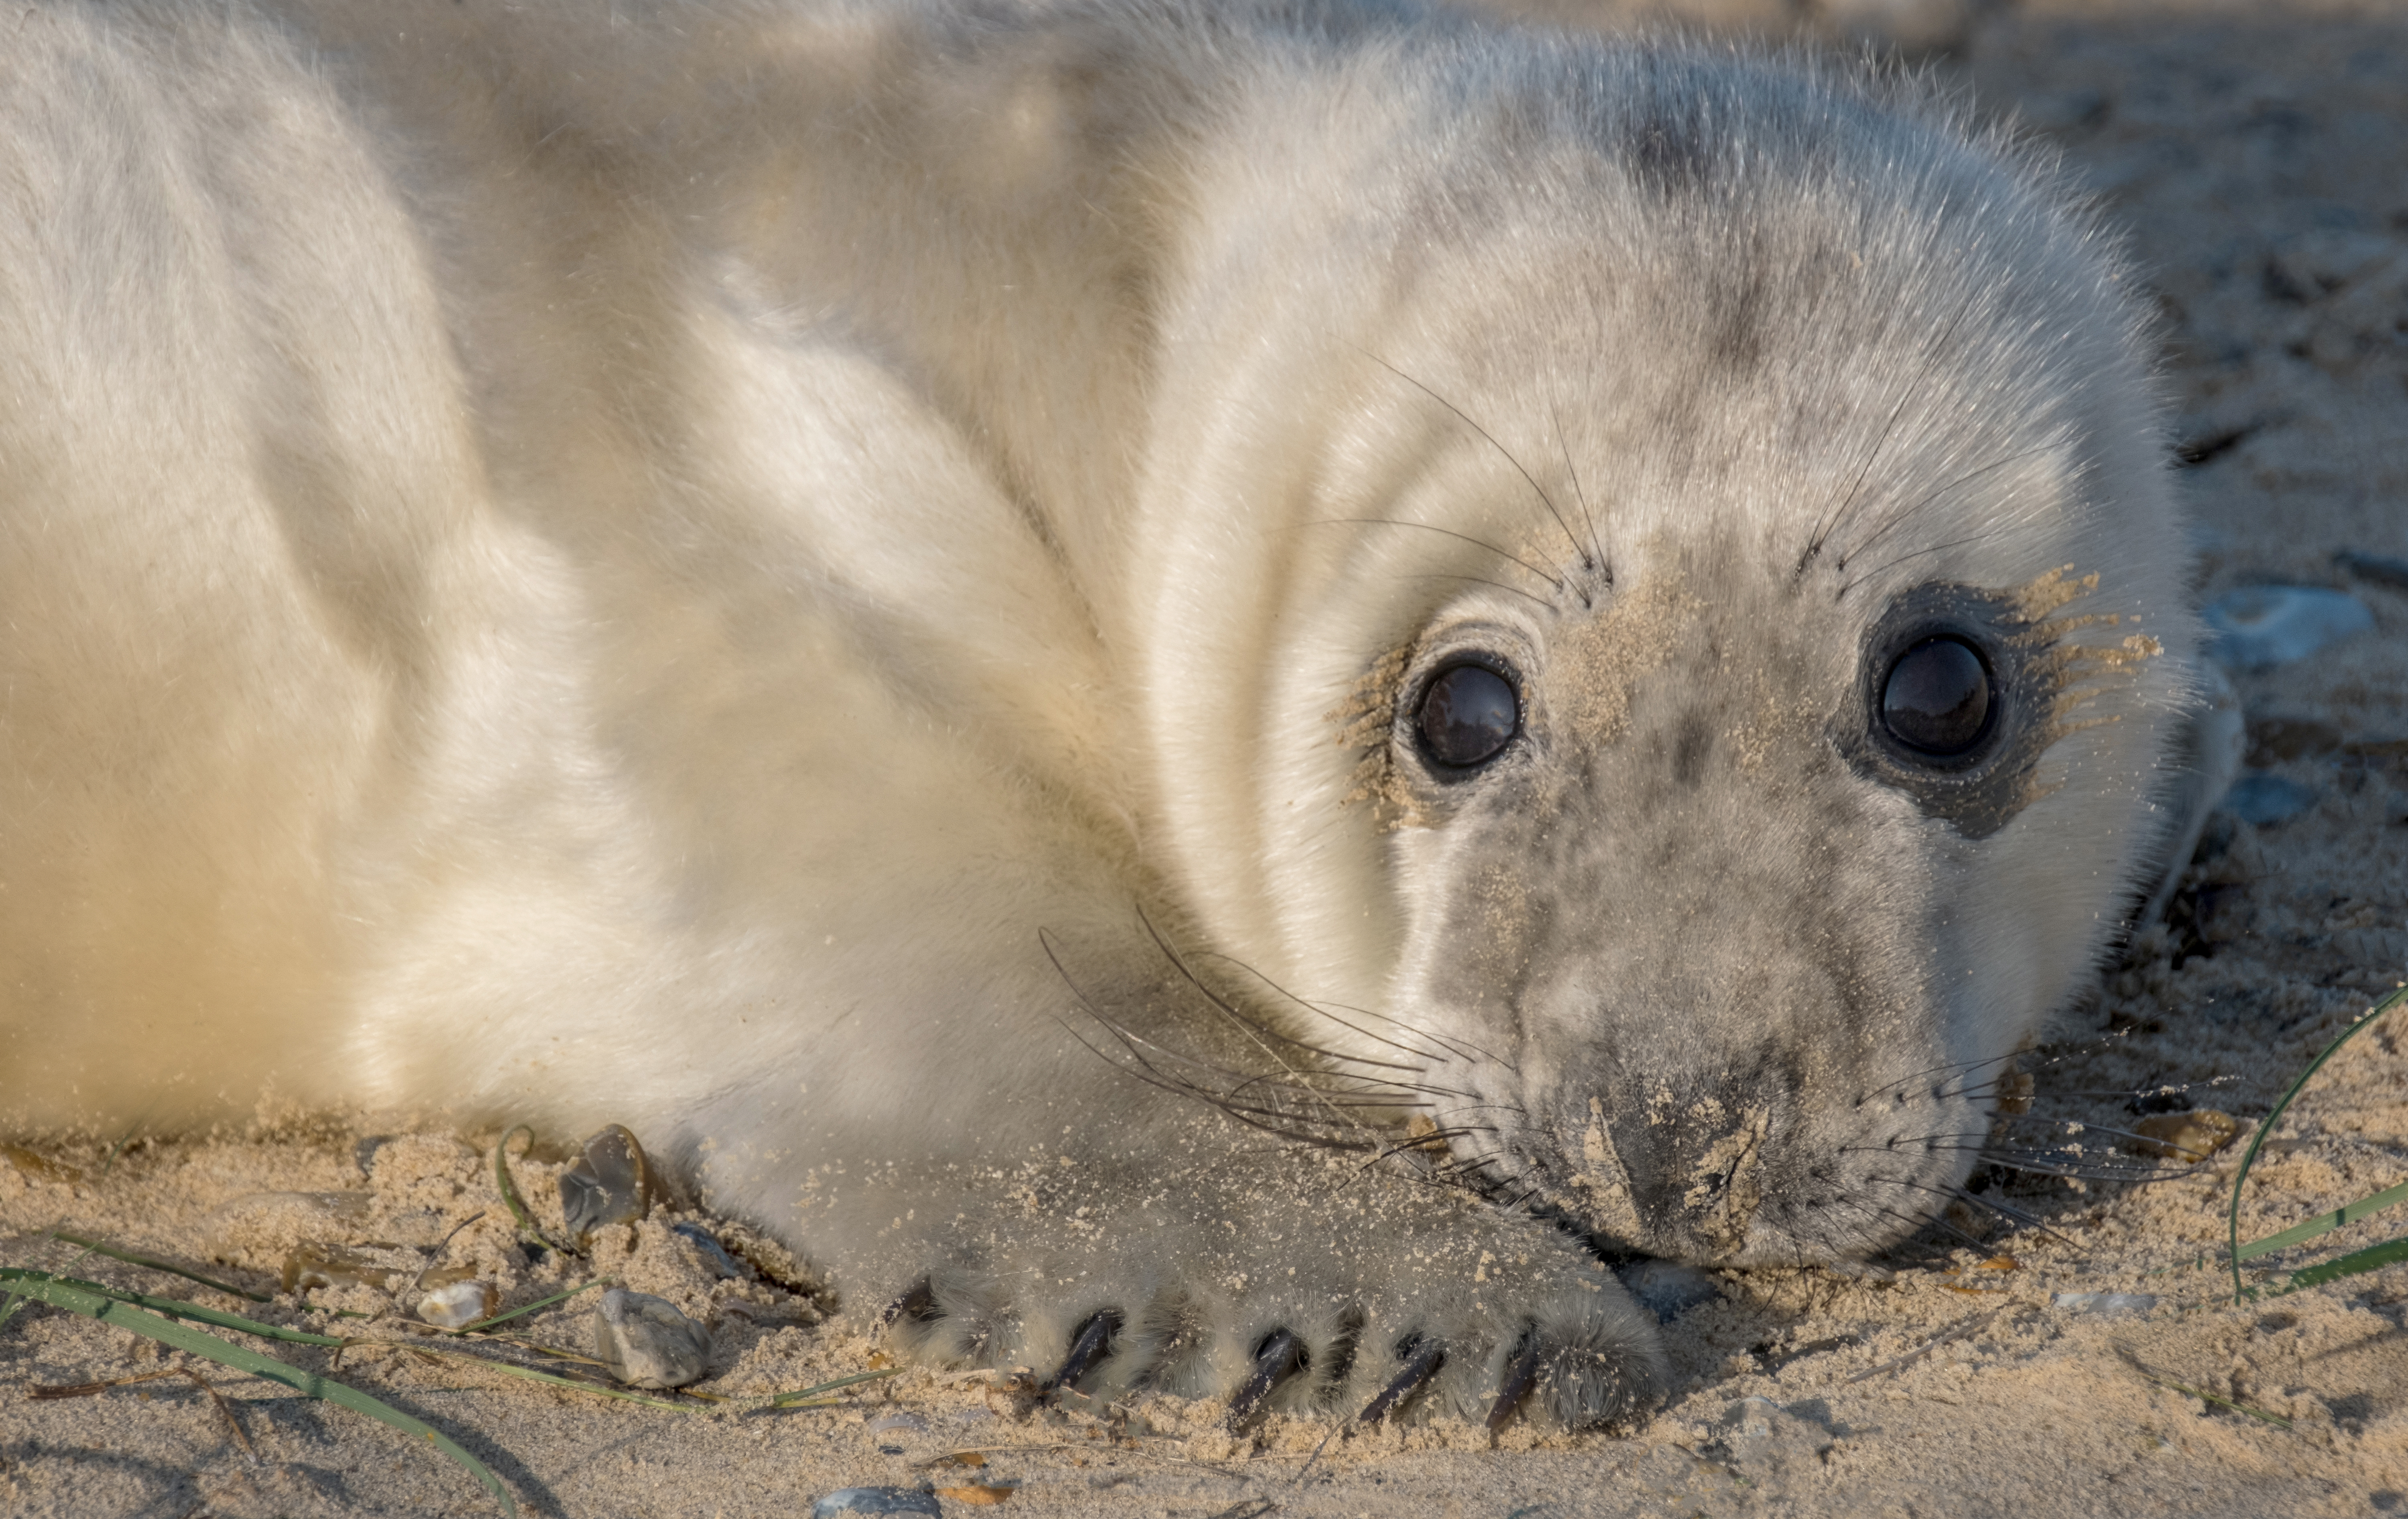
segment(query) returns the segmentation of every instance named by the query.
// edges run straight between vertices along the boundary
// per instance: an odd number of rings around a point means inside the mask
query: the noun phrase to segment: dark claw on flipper
[[[1254,1370],[1229,1401],[1228,1427],[1234,1431],[1242,1429],[1252,1423],[1271,1392],[1283,1382],[1308,1364],[1307,1349],[1299,1338],[1283,1327],[1267,1337],[1255,1354]]]
[[[1104,1310],[1092,1316],[1082,1326],[1058,1370],[1043,1385],[1048,1392],[1060,1388],[1075,1389],[1076,1383],[1110,1353],[1114,1340],[1123,1324],[1123,1316],[1114,1310]]]
[[[1541,1364],[1539,1338],[1534,1329],[1526,1331],[1507,1367],[1506,1373],[1487,1419],[1487,1426],[1492,1438],[1504,1427],[1536,1384]]]
[[[1445,1360],[1445,1347],[1440,1340],[1414,1338],[1399,1348],[1405,1366],[1359,1414],[1358,1422],[1367,1425],[1377,1424],[1413,1397],[1437,1372]]]
[[[905,1294],[883,1311],[880,1322],[882,1326],[893,1326],[899,1318],[908,1317],[912,1323],[926,1324],[939,1316],[930,1282],[924,1277],[912,1285]]]

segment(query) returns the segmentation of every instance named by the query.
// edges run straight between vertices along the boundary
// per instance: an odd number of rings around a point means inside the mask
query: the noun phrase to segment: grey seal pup
[[[1905,91],[1705,50],[1525,33],[1373,4],[532,4],[238,3],[36,6],[0,64],[0,522],[1,1104],[15,1127],[201,1125],[273,1103],[576,1131],[623,1120],[710,1193],[831,1265],[850,1308],[915,1356],[1302,1410],[1625,1422],[1667,1385],[1658,1336],[1583,1240],[1698,1263],[1844,1262],[1913,1231],[1973,1164],[2000,1067],[2082,983],[2161,853],[2195,639],[2130,277],[2046,166]]]

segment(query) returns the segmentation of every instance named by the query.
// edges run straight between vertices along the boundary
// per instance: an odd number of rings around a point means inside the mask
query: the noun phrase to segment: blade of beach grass
[[[583,1283],[520,1307],[467,1325],[453,1332],[462,1336],[488,1331],[492,1326],[552,1305],[596,1286],[616,1285],[616,1279],[593,1279]]]
[[[2295,1271],[2274,1296],[2363,1273],[2408,1260],[2408,1237],[2402,1237]]]
[[[508,1165],[508,1149],[512,1140],[522,1134],[526,1135],[531,1148],[536,1138],[530,1125],[519,1125],[507,1129],[496,1143],[494,1154],[494,1169],[496,1187],[514,1220],[519,1237],[523,1243],[570,1254],[577,1254],[547,1237],[535,1222],[532,1214],[521,1197]]]
[[[668,1411],[688,1413],[710,1412],[710,1407],[672,1401],[588,1381],[566,1377],[534,1368],[521,1366],[443,1344],[412,1340],[363,1340],[353,1343],[400,1348],[432,1355],[445,1356],[477,1363],[487,1369],[521,1379],[538,1382]]]
[[[128,1292],[82,1280],[19,1268],[0,1268],[0,1283],[45,1282],[145,1309],[176,1318],[208,1324],[282,1341],[339,1348],[353,1342],[348,1340],[265,1324],[235,1314],[175,1299]]]
[[[2268,1425],[2288,1430],[2294,1426],[2292,1420],[2165,1375],[2148,1367],[2128,1345],[2117,1343],[2113,1346],[2120,1358],[2147,1382],[2184,1395],[2200,1398],[2203,1403],[2221,1407]]]
[[[800,1406],[834,1406],[816,1404],[801,1404],[799,1400],[815,1397],[854,1384],[889,1378],[901,1374],[902,1368],[889,1368],[844,1376],[805,1388],[771,1395],[767,1401],[772,1408],[789,1408]]]
[[[513,1519],[517,1512],[513,1497],[488,1468],[446,1435],[412,1416],[344,1384],[228,1342],[160,1313],[56,1280],[36,1280],[21,1271],[12,1279],[15,1290],[29,1299],[40,1301],[294,1389],[306,1396],[343,1406],[434,1446],[472,1476]]]
[[[176,1300],[121,1291],[102,1284],[20,1268],[0,1268],[0,1283],[40,1283],[153,1311],[282,1341],[339,1349],[372,1346],[403,1349],[474,1361],[504,1374],[541,1382],[681,1412],[709,1412],[691,1403],[666,1400],[578,1379],[568,1378],[420,1339],[367,1337],[337,1338],[268,1325],[237,1315]],[[695,1395],[710,1404],[788,1408],[851,1385],[896,1376],[900,1368],[853,1374],[801,1389],[757,1397],[731,1397],[710,1395]],[[604,1364],[571,1353],[516,1340],[484,1336],[472,1327],[451,1333],[493,1339],[495,1342],[599,1366]],[[600,1283],[592,1283],[543,1301],[549,1303]],[[530,1304],[521,1313],[543,1305]]]
[[[50,1231],[53,1238],[80,1247],[85,1252],[179,1277],[225,1294],[257,1303],[272,1303],[273,1297],[251,1292],[151,1255],[116,1246],[61,1229],[54,1229]]]
[[[101,1168],[96,1181],[105,1182],[121,1157],[130,1146],[150,1116],[147,1110],[120,1138],[111,1148]],[[27,1299],[12,1289],[0,1299],[0,1328],[14,1317]],[[71,1265],[92,1252],[87,1248],[67,1264]],[[51,1230],[46,1232],[53,1238],[61,1238],[54,1224]]]
[[[2245,1300],[2248,1295],[2242,1274],[2238,1221],[2243,1186],[2265,1139],[2272,1134],[2278,1119],[2319,1069],[2348,1041],[2408,998],[2408,983],[2402,983],[2344,1029],[2294,1080],[2253,1134],[2235,1176],[2229,1208],[2228,1237],[2236,1305]]]
[[[692,1401],[675,1401],[499,1360],[461,1349],[413,1340],[359,1340],[352,1344],[397,1347],[470,1361],[502,1374],[682,1413],[704,1413],[724,1409],[765,1408],[784,1409],[840,1406],[838,1400],[802,1402],[850,1385],[900,1375],[902,1368],[887,1369],[851,1375],[794,1391],[755,1397],[695,1393]]]
[[[2408,1182],[2403,1182],[2325,1213],[2320,1214],[2278,1233],[2241,1245],[2235,1253],[2236,1258],[2244,1260],[2299,1244],[2408,1199]]]

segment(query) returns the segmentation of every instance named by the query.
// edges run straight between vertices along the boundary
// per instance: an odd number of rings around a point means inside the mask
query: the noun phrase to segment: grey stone
[[[707,1370],[711,1349],[710,1331],[661,1297],[615,1288],[605,1293],[594,1313],[595,1353],[618,1380],[631,1386],[666,1389],[686,1385],[700,1379]]]
[[[845,1488],[821,1497],[811,1507],[812,1519],[830,1519],[836,1515],[853,1513],[941,1515],[941,1510],[933,1492],[923,1489],[885,1486]]]
[[[624,1126],[613,1124],[583,1141],[580,1157],[561,1173],[558,1182],[565,1221],[572,1238],[581,1249],[595,1230],[610,1225],[636,1223],[647,1216],[654,1190],[647,1158],[636,1137]]]

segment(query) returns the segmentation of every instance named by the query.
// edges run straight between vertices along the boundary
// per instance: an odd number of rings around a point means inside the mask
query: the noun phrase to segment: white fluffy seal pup
[[[1579,1238],[1702,1263],[1842,1261],[1912,1231],[1973,1163],[1995,1072],[2086,975],[2152,861],[2194,640],[2135,307],[2114,257],[2042,165],[1870,84],[1690,50],[1523,34],[1369,4],[224,3],[36,7],[0,62],[0,950],[7,1113],[16,1126],[203,1124],[260,1097],[575,1131],[620,1119],[730,1209],[785,1232],[917,1355],[1287,1406],[1612,1423],[1647,1406],[1667,1376],[1656,1333]]]

